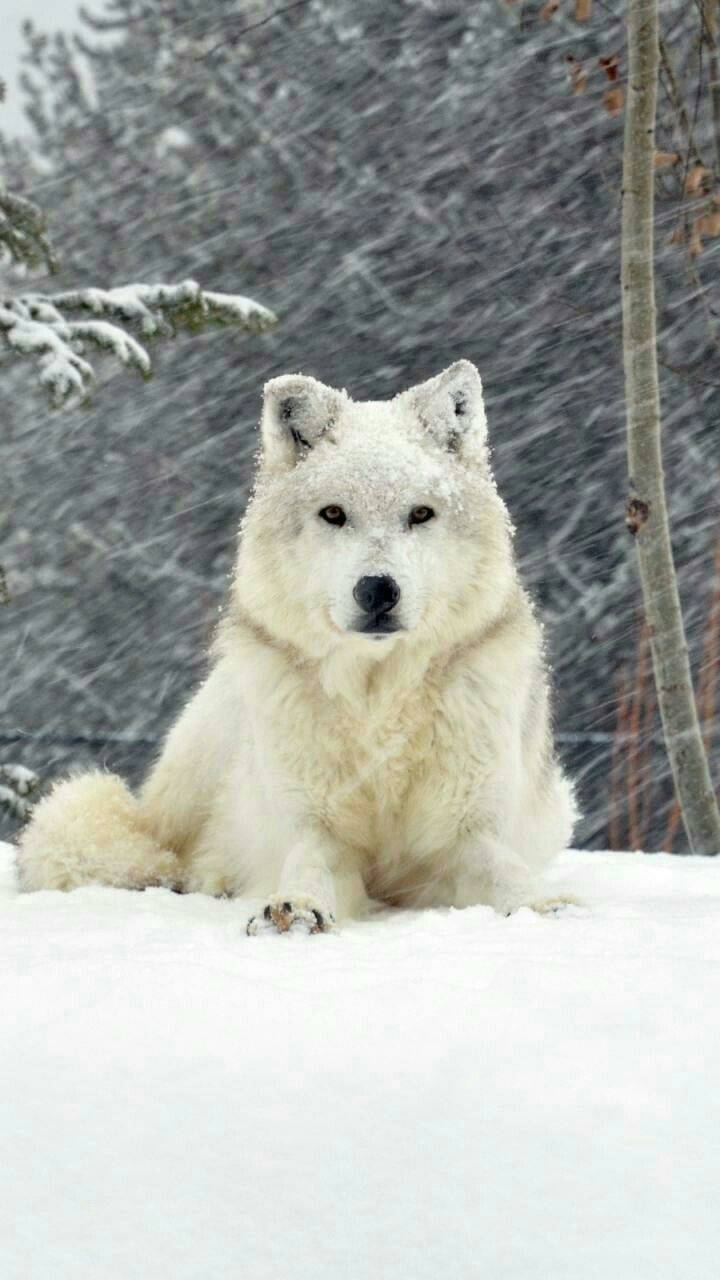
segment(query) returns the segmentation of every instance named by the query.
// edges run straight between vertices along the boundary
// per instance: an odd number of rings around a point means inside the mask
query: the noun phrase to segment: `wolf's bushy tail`
[[[176,885],[180,878],[176,855],[160,846],[144,824],[138,802],[121,779],[114,775],[97,771],[59,782],[36,807],[29,823],[19,838],[17,860],[21,885],[24,890],[54,889],[69,890],[93,882],[117,887],[142,888],[151,885]]]

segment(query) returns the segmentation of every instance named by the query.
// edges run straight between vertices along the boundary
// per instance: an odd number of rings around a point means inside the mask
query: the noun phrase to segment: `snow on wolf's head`
[[[353,402],[347,394],[300,374],[274,378],[265,387],[262,421],[262,451],[255,491],[244,521],[234,591],[236,604],[271,635],[312,656],[322,656],[339,643],[360,646],[378,656],[411,638],[424,637],[434,644],[455,643],[499,612],[513,576],[507,514],[496,492],[488,464],[485,417],[480,376],[473,364],[462,359],[435,377],[386,401]]]

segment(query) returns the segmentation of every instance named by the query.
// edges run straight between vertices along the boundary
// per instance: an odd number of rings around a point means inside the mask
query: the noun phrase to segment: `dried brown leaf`
[[[622,85],[615,85],[613,88],[606,90],[603,96],[603,104],[607,114],[613,117],[619,116],[622,112],[624,104],[624,89]]]
[[[538,16],[541,21],[547,21],[552,18],[559,8],[559,0],[546,0],[546,2],[539,11]]]
[[[695,220],[694,226],[700,236],[714,237],[720,233],[720,211],[704,215]]]
[[[673,153],[657,151],[654,154],[654,166],[656,169],[674,166],[679,163],[681,158],[679,153]]]
[[[692,166],[689,170],[685,180],[684,191],[686,195],[692,195],[697,193],[702,187],[706,177],[711,177],[710,171],[704,166],[698,163]]]
[[[612,82],[617,82],[619,75],[619,57],[616,53],[610,56],[599,58],[599,65],[604,72],[608,80]]]
[[[692,225],[689,248],[689,253],[692,258],[698,257],[702,250],[702,241],[698,226],[697,221]]]
[[[588,22],[591,16],[592,0],[575,0],[574,16],[576,21],[581,22]]]

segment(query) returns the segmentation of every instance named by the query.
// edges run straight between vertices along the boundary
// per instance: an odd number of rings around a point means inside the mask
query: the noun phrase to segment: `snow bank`
[[[0,1057],[0,1129],[5,1141],[0,1177],[0,1272],[5,1280],[200,1280],[216,1276],[429,1280],[486,1277],[490,1280],[696,1280],[717,1274],[720,1230],[716,1190],[720,1173],[717,1047],[720,1042],[720,861],[620,854],[567,855],[560,868],[563,880],[591,906],[548,920],[524,911],[505,921],[482,907],[462,912],[393,913],[329,936],[245,937],[243,924],[253,904],[103,889],[17,896],[7,846],[0,857],[0,965],[3,1017]]]

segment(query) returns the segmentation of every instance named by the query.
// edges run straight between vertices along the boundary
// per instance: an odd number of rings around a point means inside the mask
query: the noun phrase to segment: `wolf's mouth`
[[[386,612],[371,616],[364,616],[353,626],[352,630],[360,634],[378,638],[396,633],[405,629],[393,616]]]

